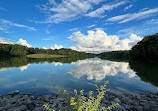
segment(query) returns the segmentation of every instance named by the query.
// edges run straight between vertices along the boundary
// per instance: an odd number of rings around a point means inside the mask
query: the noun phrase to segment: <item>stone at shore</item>
[[[45,107],[44,109],[44,104],[48,104],[51,109],[54,105],[54,110],[59,111],[60,108],[61,109],[68,107],[69,105],[68,101],[66,101],[65,97],[62,95],[55,96],[49,95],[44,95],[35,97],[31,95],[21,95],[14,91],[8,95],[2,96],[0,96],[0,111],[47,111]],[[101,106],[103,106],[107,107],[115,103],[117,103],[121,106],[119,106],[113,111],[158,111],[158,94],[122,94],[116,95],[112,94],[108,94],[102,99],[101,104]]]
[[[19,90],[15,90],[15,91],[8,93],[8,95],[14,95],[19,94]]]

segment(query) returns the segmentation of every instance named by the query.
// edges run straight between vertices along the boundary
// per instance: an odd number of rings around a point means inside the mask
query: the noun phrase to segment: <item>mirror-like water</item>
[[[86,93],[90,90],[96,90],[94,83],[99,85],[104,83],[104,81],[109,81],[108,87],[112,93],[131,93],[140,92],[144,93],[151,92],[158,93],[158,75],[157,77],[158,69],[158,64],[148,64],[131,61],[129,62],[117,62],[106,60],[102,60],[97,58],[81,60],[71,62],[67,60],[59,60],[55,62],[48,60],[38,60],[40,61],[34,60],[27,60],[18,58],[14,58],[9,60],[7,59],[0,62],[0,94],[6,94],[11,91],[16,90],[20,90],[21,93],[31,93],[35,92],[38,94],[51,94],[58,93],[58,90],[65,89],[69,91],[73,91],[75,89],[79,90],[84,89]]]

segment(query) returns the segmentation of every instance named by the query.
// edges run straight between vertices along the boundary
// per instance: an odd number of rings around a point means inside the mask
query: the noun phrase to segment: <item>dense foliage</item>
[[[70,49],[65,48],[52,50],[53,49],[47,49],[33,48],[29,48],[25,46],[14,44],[0,44],[0,56],[25,56],[29,54],[44,54],[59,55],[63,55],[67,57],[92,57],[95,55],[93,54],[82,52],[77,51]]]
[[[142,41],[139,42],[132,48],[130,56],[134,59],[140,60],[151,61],[158,61],[158,33],[155,33],[157,34],[145,36]]]
[[[15,44],[14,45],[8,44],[0,44],[0,56],[26,56],[24,55],[28,54],[28,48],[24,46]]]
[[[120,60],[121,61],[129,58],[129,51],[113,51],[111,52],[104,52],[99,55],[100,58],[103,59],[109,59],[112,60],[110,59],[114,60],[117,59],[115,60]]]
[[[77,90],[74,90],[75,96],[75,97],[72,96],[68,94],[66,90],[62,90],[59,92],[62,92],[65,96],[66,94],[66,98],[69,103],[70,106],[65,109],[62,109],[62,111],[105,111],[109,110],[111,111],[111,109],[114,109],[120,104],[116,103],[112,104],[112,105],[107,107],[103,106],[101,106],[101,101],[104,97],[106,92],[110,90],[108,89],[106,89],[106,87],[108,83],[108,82],[107,80],[103,86],[102,84],[99,88],[97,85],[95,85],[97,89],[98,93],[99,94],[95,97],[94,98],[93,91],[91,91],[90,90],[89,95],[88,97],[84,96],[83,90],[81,90],[79,94],[78,94]]]

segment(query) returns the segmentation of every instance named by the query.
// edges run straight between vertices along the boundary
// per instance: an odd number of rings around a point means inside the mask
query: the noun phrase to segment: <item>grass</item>
[[[54,55],[42,54],[29,54],[31,55],[27,55],[26,57],[31,58],[57,58],[64,57],[66,56],[58,55]]]

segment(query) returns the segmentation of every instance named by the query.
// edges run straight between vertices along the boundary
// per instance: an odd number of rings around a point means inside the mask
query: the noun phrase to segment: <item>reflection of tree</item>
[[[82,60],[77,62],[76,67],[72,69],[69,73],[75,77],[75,78],[79,78],[86,75],[88,80],[92,80],[94,79],[98,81],[99,81],[103,79],[107,76],[116,76],[119,72],[126,73],[128,74],[129,78],[133,77],[135,76],[135,72],[133,71],[129,68],[129,64],[124,62],[114,62],[106,60],[94,59],[85,59],[87,60]]]
[[[53,58],[47,59],[49,58],[43,59],[32,59],[24,57],[14,57],[10,58],[0,58],[0,69],[3,68],[15,67],[19,67],[23,70],[27,68],[25,67],[29,64],[34,63],[42,63],[46,62],[51,63],[53,62],[58,63],[54,65],[60,64],[61,65],[63,63],[72,63],[77,61],[78,60],[87,59],[85,58],[77,58],[73,57],[72,59],[72,57],[64,58]]]
[[[133,61],[131,59],[129,63],[132,70],[133,69],[135,72],[136,70],[136,73],[141,79],[142,80],[146,82],[149,82],[153,84],[154,85],[158,86],[158,63],[154,63],[144,62]]]

